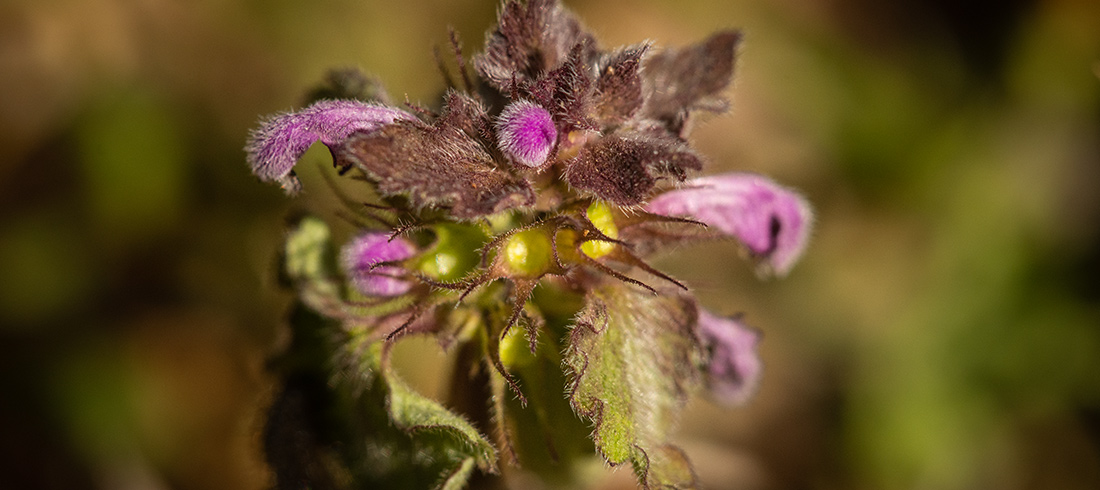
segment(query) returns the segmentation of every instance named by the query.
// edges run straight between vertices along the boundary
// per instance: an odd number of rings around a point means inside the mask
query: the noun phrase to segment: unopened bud
[[[540,167],[545,163],[557,139],[557,132],[550,113],[545,109],[529,101],[521,100],[508,105],[500,115],[497,124],[497,135],[501,151],[519,165],[530,167]]]

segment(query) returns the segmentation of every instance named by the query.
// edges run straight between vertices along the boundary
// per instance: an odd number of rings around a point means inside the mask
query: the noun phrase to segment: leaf
[[[475,458],[466,458],[462,463],[457,466],[454,471],[449,474],[445,474],[445,479],[436,487],[442,490],[459,490],[466,488],[469,478],[471,477],[476,466],[476,462]]]
[[[577,156],[569,162],[566,173],[566,180],[575,188],[589,193],[620,206],[630,206],[639,204],[649,198],[660,176],[669,175],[680,181],[686,179],[686,169],[697,170],[702,169],[702,161],[683,143],[662,132],[652,131],[648,134],[640,131],[624,131],[604,138],[583,148]]]
[[[690,468],[681,452],[668,444],[668,435],[675,424],[689,392],[699,384],[698,366],[704,356],[693,333],[697,312],[693,299],[677,291],[666,291],[656,295],[621,284],[608,284],[591,291],[572,331],[564,362],[572,376],[569,397],[574,410],[595,425],[593,437],[598,451],[608,463],[614,465],[630,462],[642,483],[648,488],[693,488],[695,484]]]
[[[404,121],[386,126],[372,133],[358,133],[347,139],[335,152],[337,166],[358,168],[377,185],[377,190],[384,196],[406,195],[413,208],[450,207],[452,215],[459,219],[470,219],[521,206],[533,205],[535,198],[534,190],[525,179],[495,166],[493,158],[479,140],[488,129],[488,117],[478,103],[463,94],[451,93],[444,113],[431,126],[419,121]]]
[[[594,38],[583,27],[573,13],[562,7],[557,0],[529,0],[525,2],[510,0],[504,4],[498,17],[498,25],[487,37],[484,51],[473,59],[475,68],[493,87],[502,92],[510,92],[514,82],[529,83],[563,62],[571,49],[583,41],[593,51],[595,46]]]
[[[644,486],[649,489],[684,489],[699,488],[698,479],[685,453],[680,449],[672,445],[664,445],[653,449],[648,452],[642,452],[638,461],[642,461],[647,464],[640,467],[635,463],[635,470]]]
[[[571,49],[565,61],[559,66],[538,79],[530,89],[532,98],[544,107],[552,108],[553,117],[556,122],[559,134],[566,134],[577,129],[596,129],[595,125],[589,118],[592,90],[592,81],[587,64],[591,44],[581,41]]]
[[[322,220],[313,216],[304,216],[293,226],[288,234],[284,247],[281,272],[285,281],[300,291],[303,302],[316,310],[326,310],[333,304],[340,302],[340,283],[336,280],[337,274],[336,254],[331,241],[331,235],[328,225]]]
[[[334,360],[333,388],[347,400],[345,417],[361,417],[361,422],[353,427],[352,433],[362,437],[361,441],[347,441],[349,465],[357,470],[362,480],[356,486],[366,488],[372,484],[387,488],[412,474],[425,486],[433,485],[437,488],[459,488],[472,475],[475,468],[488,472],[496,472],[498,458],[494,446],[468,421],[435,401],[412,390],[386,363],[383,355],[384,341],[374,340],[365,335],[354,335],[341,349],[338,358]],[[405,481],[402,486],[411,486],[413,482]]]
[[[595,84],[595,110],[597,118],[604,124],[620,124],[631,118],[643,104],[642,81],[640,74],[641,59],[649,47],[648,43],[628,47],[608,56],[600,62],[597,68],[598,77]]]
[[[382,372],[389,389],[387,401],[388,411],[392,421],[397,427],[415,434],[426,434],[437,433],[450,438],[464,454],[483,470],[490,471],[494,470],[497,460],[496,452],[491,443],[481,435],[473,425],[463,418],[444,407],[439,403],[412,390],[392,371],[386,369]]]
[[[736,49],[742,38],[740,31],[720,31],[698,44],[679,49],[668,49],[652,55],[645,60],[642,72],[645,78],[646,100],[643,112],[646,117],[664,121],[673,133],[680,134],[689,111],[699,109],[721,112],[725,110],[728,104],[721,94],[731,82],[734,68]]]
[[[467,420],[433,400],[414,391],[384,362],[384,342],[363,325],[342,324],[299,303],[291,313],[292,346],[272,364],[283,372],[284,388],[272,407],[264,434],[267,458],[276,471],[276,489],[317,488],[460,488],[475,470],[496,472],[498,459],[494,446]]]

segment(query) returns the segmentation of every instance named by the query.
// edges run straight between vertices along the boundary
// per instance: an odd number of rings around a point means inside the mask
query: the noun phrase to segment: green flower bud
[[[436,235],[435,245],[426,253],[422,257],[417,266],[418,271],[436,280],[443,281],[454,281],[462,278],[480,263],[480,250],[487,240],[486,235],[477,227],[468,225],[452,224],[441,224],[433,228]]]
[[[614,221],[612,207],[603,201],[595,201],[590,205],[586,211],[586,215],[595,228],[608,237],[618,239],[618,229]],[[611,253],[618,244],[611,242],[599,240],[592,240],[581,243],[581,249],[584,254],[594,259],[598,259]]]
[[[538,277],[548,271],[552,264],[553,258],[553,249],[550,237],[546,231],[541,229],[531,229],[516,233],[509,237],[503,249],[504,262],[507,264],[509,271],[519,276],[530,277]]]
[[[530,345],[526,335],[524,329],[517,326],[510,329],[508,333],[500,340],[499,349],[500,359],[502,364],[509,369],[521,368],[531,364],[536,359],[530,350]]]

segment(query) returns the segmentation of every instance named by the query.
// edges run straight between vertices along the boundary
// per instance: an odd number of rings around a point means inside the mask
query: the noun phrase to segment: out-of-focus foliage
[[[1082,0],[983,2],[745,1],[566,1],[611,46],[649,37],[661,45],[683,45],[721,27],[745,29],[731,116],[706,121],[693,135],[715,171],[759,171],[805,191],[818,212],[817,234],[807,256],[786,280],[756,285],[752,272],[722,247],[703,246],[661,266],[696,285],[703,303],[718,313],[752,312],[749,322],[762,330],[765,374],[760,393],[746,409],[728,410],[700,402],[692,406],[677,442],[694,461],[703,484],[713,488],[1100,488],[1100,93],[1100,5]],[[434,100],[443,82],[430,69],[431,45],[443,44],[450,23],[475,47],[494,20],[494,2],[215,1],[19,0],[0,5],[0,311],[0,488],[264,488],[272,481],[260,452],[261,415],[272,393],[263,365],[286,337],[282,322],[288,298],[276,293],[275,256],[285,231],[276,224],[296,204],[251,178],[241,148],[258,115],[296,107],[329,67],[358,65],[414,100]],[[448,374],[434,356],[397,349],[397,370],[422,392],[431,393]],[[322,189],[316,167],[330,163],[325,152],[311,151],[298,169]],[[604,486],[632,482],[626,471]]]

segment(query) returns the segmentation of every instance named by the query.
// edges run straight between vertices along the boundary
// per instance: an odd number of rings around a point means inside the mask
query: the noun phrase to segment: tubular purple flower
[[[497,137],[501,151],[516,163],[528,167],[540,167],[545,163],[556,141],[557,133],[550,113],[545,109],[529,101],[521,100],[508,105],[502,112],[497,121]]]
[[[280,114],[264,121],[261,127],[252,131],[245,149],[248,163],[254,174],[262,180],[279,182],[286,191],[292,193],[299,190],[299,183],[292,173],[293,168],[303,153],[315,142],[319,140],[330,148],[339,144],[355,132],[372,132],[385,125],[400,119],[413,120],[414,116],[398,109],[354,100],[321,100],[300,111]]]
[[[408,292],[412,285],[409,281],[395,277],[403,273],[399,267],[389,265],[375,266],[380,263],[405,260],[416,253],[415,247],[408,241],[400,237],[390,240],[390,234],[381,232],[367,232],[358,236],[343,247],[341,254],[341,262],[345,273],[354,286],[363,294],[369,296],[397,296]]]
[[[762,259],[765,270],[780,276],[785,275],[800,257],[808,240],[813,218],[810,206],[801,195],[762,176],[744,173],[734,173],[689,180],[685,187],[667,192],[655,198],[646,206],[646,210],[656,214],[685,216],[702,222],[738,239],[756,257]]]
[[[756,392],[762,373],[762,363],[757,353],[756,348],[761,336],[759,332],[741,323],[738,318],[725,318],[716,316],[700,307],[697,332],[703,346],[711,352],[706,372],[706,383],[714,400],[725,405],[742,405]]]

